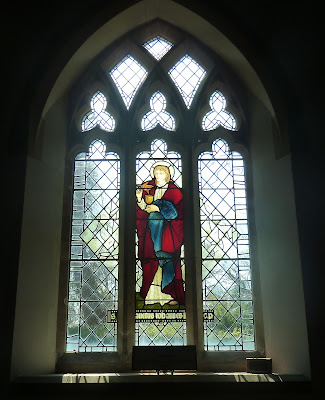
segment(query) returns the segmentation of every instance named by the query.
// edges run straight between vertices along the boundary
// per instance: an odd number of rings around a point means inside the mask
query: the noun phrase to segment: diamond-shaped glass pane
[[[150,40],[143,45],[148,52],[158,61],[171,49],[173,45],[168,41],[160,36],[158,36]]]
[[[169,74],[179,91],[188,109],[190,108],[193,99],[202,81],[206,74],[206,71],[192,58],[188,55],[186,55],[174,66],[173,66],[169,72]]]
[[[143,82],[147,78],[148,73],[144,67],[136,60],[132,56],[128,55],[110,71],[110,76],[111,76],[119,91],[125,104],[128,110],[137,91]]]

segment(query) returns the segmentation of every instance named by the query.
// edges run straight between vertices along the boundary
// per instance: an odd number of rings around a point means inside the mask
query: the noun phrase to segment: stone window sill
[[[147,371],[145,372],[117,373],[103,373],[99,374],[93,373],[79,373],[54,374],[31,376],[21,376],[15,379],[14,383],[54,383],[58,384],[65,383],[104,383],[108,384],[131,383],[159,383],[163,382],[178,383],[188,383],[190,382],[197,383],[269,383],[310,382],[305,376],[301,375],[275,374],[276,373],[269,374],[237,373],[188,372],[184,371],[175,372],[172,374],[168,371],[163,371],[158,375],[156,371]]]

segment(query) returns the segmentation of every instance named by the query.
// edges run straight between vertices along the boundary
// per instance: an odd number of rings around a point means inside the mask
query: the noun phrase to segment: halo
[[[162,161],[158,161],[153,164],[150,169],[150,174],[153,179],[154,177],[154,172],[153,174],[155,167],[162,165],[160,166],[165,166],[169,168],[170,176],[170,177],[172,180],[175,174],[175,170],[174,166],[169,163],[169,162],[161,160]]]

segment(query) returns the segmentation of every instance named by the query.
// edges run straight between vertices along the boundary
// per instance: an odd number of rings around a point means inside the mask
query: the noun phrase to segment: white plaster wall
[[[42,130],[46,131],[41,154],[39,159],[28,157],[27,166],[20,258],[17,292],[12,362],[12,375],[48,373],[54,372],[56,357],[56,329],[60,252],[64,172],[64,154],[66,129],[64,115],[64,105],[62,102],[52,108],[42,126]]]
[[[275,160],[270,116],[261,105],[256,103],[256,108],[252,112],[252,132],[251,150],[254,192],[254,201],[257,237],[258,258],[261,286],[266,355],[273,358],[273,371],[281,373],[298,373],[310,376],[310,371],[303,288],[298,239],[290,155]]]

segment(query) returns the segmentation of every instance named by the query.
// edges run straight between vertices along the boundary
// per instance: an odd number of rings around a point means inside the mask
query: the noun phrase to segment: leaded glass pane
[[[110,75],[116,85],[118,90],[122,97],[127,109],[129,109],[133,99],[137,91],[143,82],[147,78],[148,73],[144,67],[136,60],[132,56],[128,55],[120,62],[110,71]]]
[[[168,41],[160,36],[158,36],[150,40],[143,45],[148,52],[158,61],[171,49],[173,45]]]
[[[82,153],[77,156],[74,164],[73,203],[72,228],[70,254],[70,268],[68,312],[67,341],[66,350],[69,352],[116,351],[117,325],[108,321],[107,316],[111,310],[117,311],[118,305],[118,261],[119,239],[119,200],[120,178],[120,165],[119,156],[115,153],[106,153],[106,145],[102,142],[98,140],[91,143],[88,153]]]
[[[254,326],[250,263],[249,241],[246,202],[245,171],[243,159],[239,153],[231,153],[223,140],[216,140],[212,146],[212,151],[201,153],[198,160],[200,205],[202,264],[202,281],[204,314],[210,313],[214,317],[209,320],[204,320],[204,345],[206,350],[254,350]]]
[[[219,91],[215,91],[210,97],[209,106],[210,104],[211,110],[203,118],[202,122],[202,126],[203,130],[208,131],[213,130],[220,126],[220,125],[226,129],[234,131],[237,130],[237,126],[236,121],[233,115],[226,110],[226,99],[224,95]]]
[[[142,131],[147,131],[152,129],[159,125],[165,129],[171,131],[175,131],[175,119],[170,113],[166,111],[166,98],[161,92],[157,91],[151,96],[150,100],[150,104],[151,110],[143,116],[141,123]]]
[[[166,143],[161,140],[154,140],[151,146],[151,150],[138,154],[136,161],[136,268],[136,345],[186,345],[186,325],[184,283],[183,224],[182,166],[180,155],[175,152],[168,152]]]
[[[206,74],[206,71],[192,58],[188,55],[186,55],[180,60],[170,69],[169,74],[174,83],[179,91],[188,109],[190,108],[191,104],[196,93],[202,81]]]
[[[101,92],[97,91],[92,98],[90,103],[91,107],[91,111],[90,111],[83,117],[82,122],[82,131],[88,131],[92,129],[98,125],[102,129],[106,131],[110,132],[114,131],[115,127],[115,121],[113,117],[106,111],[107,101],[105,96]]]

